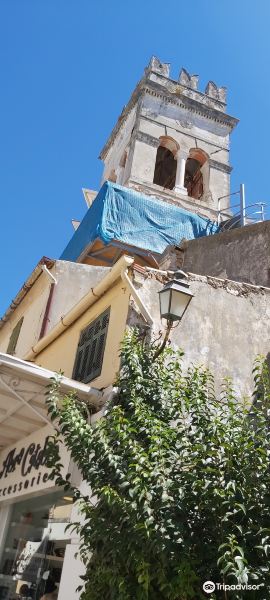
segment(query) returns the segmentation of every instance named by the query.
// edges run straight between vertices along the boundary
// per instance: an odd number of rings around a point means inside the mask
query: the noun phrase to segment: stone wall
[[[166,268],[181,268],[185,271],[224,278],[270,287],[270,221],[266,221],[204,238],[200,238],[182,243],[179,249],[173,249],[168,253],[166,261]]]
[[[252,370],[255,357],[259,354],[267,355],[269,351],[270,327],[270,289],[227,281],[220,279],[189,274],[190,288],[194,296],[180,324],[172,332],[171,340],[175,346],[183,348],[185,352],[184,363],[186,367],[192,363],[206,365],[213,373],[219,390],[224,376],[232,376],[238,394],[242,397],[251,395],[253,390],[253,383]],[[161,276],[145,275],[135,272],[135,279],[134,283],[141,298],[147,307],[154,320],[152,335],[157,337],[160,330],[164,331],[164,322],[161,324],[159,309],[158,291],[162,288],[164,281]],[[134,326],[137,317],[137,323],[142,326],[142,319],[133,302],[133,308],[129,316],[129,323]]]

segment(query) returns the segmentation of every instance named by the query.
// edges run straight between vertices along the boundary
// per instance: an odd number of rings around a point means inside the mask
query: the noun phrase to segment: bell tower
[[[161,63],[158,58],[153,57],[118,120],[100,155],[104,163],[102,182],[110,180],[150,196],[158,198],[214,220],[216,219],[218,207],[218,198],[230,195],[230,175],[232,168],[229,162],[229,144],[230,134],[239,121],[226,113],[226,88],[218,86],[210,80],[204,92],[198,91],[198,75],[191,75],[182,67],[177,81],[170,78],[170,64]],[[220,204],[220,208],[225,208],[229,203],[226,197]]]

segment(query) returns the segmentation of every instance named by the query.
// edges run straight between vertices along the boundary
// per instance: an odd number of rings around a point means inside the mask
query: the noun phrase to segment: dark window
[[[18,321],[11,334],[7,350],[7,353],[13,355],[15,351],[18,340],[24,317],[20,317],[22,318]]]
[[[203,177],[201,171],[201,163],[197,160],[193,158],[188,158],[186,162],[185,176],[184,185],[187,189],[188,195],[189,197],[193,197],[195,199],[200,199],[203,195],[204,190],[203,189]]]
[[[102,365],[105,346],[110,314],[110,309],[107,309],[104,313],[91,323],[81,332],[73,372],[73,379],[87,383],[100,375],[102,369]]]
[[[154,183],[168,189],[173,189],[175,185],[176,172],[177,162],[174,157],[173,153],[168,149],[160,145],[157,150],[156,162],[155,167],[154,178],[153,183]]]

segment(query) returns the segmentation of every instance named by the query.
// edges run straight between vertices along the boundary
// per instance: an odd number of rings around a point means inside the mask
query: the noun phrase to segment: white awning
[[[51,379],[55,374],[51,371],[34,364],[0,352],[0,449],[8,446],[17,442],[46,424],[51,422],[48,416],[45,401],[45,396]],[[61,391],[64,392],[74,391],[81,400],[86,401],[89,406],[93,406],[97,411],[103,403],[103,394],[98,390],[89,386],[66,377],[62,377],[61,382]]]

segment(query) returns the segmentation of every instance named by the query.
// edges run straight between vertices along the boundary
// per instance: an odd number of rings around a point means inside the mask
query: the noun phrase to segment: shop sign
[[[42,490],[55,485],[50,472],[45,463],[45,457],[46,449],[49,443],[53,439],[54,431],[49,425],[26,437],[15,446],[10,447],[0,454],[0,501],[6,500],[34,492]],[[69,462],[69,454],[61,443],[60,456],[65,471],[67,471]]]

